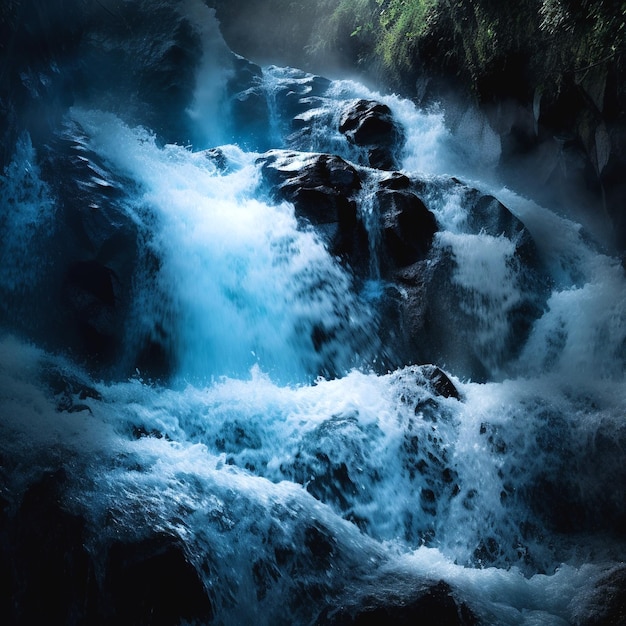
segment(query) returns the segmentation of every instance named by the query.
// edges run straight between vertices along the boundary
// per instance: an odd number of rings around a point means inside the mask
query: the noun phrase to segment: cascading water
[[[356,194],[357,219],[368,235],[364,273],[332,253],[324,230],[301,220],[292,203],[276,197],[263,177],[263,155],[238,138],[214,151],[211,138],[218,137],[230,71],[218,72],[210,46],[215,44],[214,16],[199,3],[186,2],[180,12],[205,39],[196,95],[183,126],[196,129],[197,146],[160,143],[156,134],[86,100],[69,109],[62,134],[76,160],[89,166],[88,190],[117,208],[117,222],[132,224],[138,239],[119,358],[136,373],[129,378],[89,372],[89,362],[30,344],[28,314],[19,325],[10,312],[31,299],[44,309],[33,288],[49,299],[53,263],[55,207],[65,200],[51,189],[36,161],[42,157],[24,135],[2,177],[2,288],[5,331],[0,343],[1,472],[11,493],[6,510],[17,509],[21,493],[59,466],[66,472],[64,507],[85,520],[87,553],[95,559],[120,542],[128,547],[155,532],[182,543],[208,601],[199,622],[283,624],[348,623],[359,607],[406,605],[420,591],[441,580],[455,599],[455,623],[510,624],[583,624],[592,619],[594,586],[618,570],[626,552],[620,528],[625,516],[626,284],[621,264],[586,241],[579,226],[506,189],[475,180],[465,187],[459,157],[474,123],[455,136],[447,132],[441,111],[421,111],[400,98],[373,93],[353,81],[325,81],[296,70],[269,67],[256,79],[269,111],[266,142],[291,154],[293,170],[307,161],[300,153],[330,153],[358,166],[364,182]],[[401,174],[415,183],[438,225],[429,255],[418,262],[432,282],[420,293],[432,299],[433,312],[421,340],[447,374],[416,359],[403,363],[385,343],[395,335],[381,303],[389,291],[406,300],[405,274],[393,282],[385,266],[383,221],[375,199],[388,175],[368,165],[367,149],[350,142],[338,130],[342,110],[357,98],[386,103],[403,131],[399,153]],[[477,193],[496,196],[526,228],[515,232],[476,221]],[[147,337],[160,342],[169,359],[169,374],[152,382],[131,353]],[[77,293],[78,278],[65,289],[78,316],[94,305],[95,286]],[[499,152],[496,137],[480,125],[478,139],[486,164]],[[109,568],[95,573],[110,602],[120,597]],[[111,308],[101,307],[98,329],[111,327]],[[115,287],[119,268],[103,281]],[[98,263],[118,257],[99,251]],[[529,232],[534,248],[523,248]]]

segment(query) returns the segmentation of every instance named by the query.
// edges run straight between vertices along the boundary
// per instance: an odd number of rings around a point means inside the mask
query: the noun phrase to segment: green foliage
[[[325,12],[314,29],[307,51],[313,57],[320,57],[337,52],[346,56],[346,61],[358,64],[363,62],[374,45],[377,24],[374,9],[375,4],[374,0],[326,0],[323,4],[325,8]]]
[[[552,49],[551,61],[563,71],[578,71],[613,58],[626,51],[626,3],[613,0],[543,0],[540,9],[541,21],[540,28],[547,38],[560,44]]]
[[[429,21],[434,17],[434,10],[438,3],[437,0],[376,0],[379,10],[380,37],[377,43],[376,51],[382,58],[385,67],[397,73],[404,71],[414,63],[417,44],[420,38],[425,35],[429,27]]]
[[[371,76],[395,89],[410,88],[421,68],[431,74],[455,75],[484,99],[506,95],[529,98],[528,90],[546,84],[558,90],[560,81],[569,75],[603,63],[622,64],[626,37],[626,0],[517,0],[514,4],[498,0],[321,0],[314,2],[306,0],[206,0],[217,7],[222,23],[228,23],[232,37],[249,49],[239,49],[245,55],[253,48],[274,51],[277,58],[314,69],[335,65],[360,68]]]

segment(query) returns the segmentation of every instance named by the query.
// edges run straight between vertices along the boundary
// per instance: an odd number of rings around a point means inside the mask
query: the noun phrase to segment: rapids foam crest
[[[183,538],[201,567],[213,602],[226,624],[235,624],[256,614],[260,595],[268,622],[284,619],[284,600],[313,584],[335,594],[346,584],[359,586],[374,574],[417,582],[422,577],[443,578],[475,599],[471,606],[489,624],[573,623],[584,606],[585,589],[606,570],[598,565],[580,565],[582,543],[554,534],[549,545],[532,528],[539,522],[528,505],[539,485],[576,489],[584,474],[586,487],[575,505],[600,512],[606,497],[603,477],[623,474],[619,455],[611,453],[610,442],[626,438],[625,428],[615,431],[622,418],[623,394],[604,401],[590,419],[587,398],[556,396],[553,381],[514,381],[485,385],[456,383],[464,396],[461,401],[437,397],[413,367],[383,377],[354,372],[344,378],[295,387],[277,385],[255,367],[250,380],[225,379],[212,385],[175,390],[149,386],[138,380],[112,384],[94,383],[71,364],[11,338],[2,339],[0,365],[3,449],[17,448],[28,471],[13,475],[25,483],[60,459],[73,458],[72,507],[99,529],[98,541],[105,542],[124,529],[142,528],[150,519],[158,519],[160,528]],[[53,393],[66,381],[85,390],[72,396],[72,410],[62,410],[63,393]],[[613,548],[599,541],[583,548],[610,562]],[[333,568],[320,563],[319,552],[328,549]],[[305,618],[302,605],[289,615],[293,623]],[[577,474],[570,458],[588,459]],[[289,579],[280,575],[285,567],[294,568]]]

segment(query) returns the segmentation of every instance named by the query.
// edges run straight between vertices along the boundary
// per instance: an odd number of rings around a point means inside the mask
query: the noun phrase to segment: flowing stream
[[[258,160],[264,149],[241,140],[223,103],[214,99],[229,77],[214,66],[215,34],[203,25],[208,48],[198,68],[195,105],[184,114],[197,135],[190,146],[160,143],[151,128],[87,101],[75,103],[64,120],[64,139],[90,164],[99,190],[117,189],[116,204],[136,230],[141,243],[134,270],[124,337],[131,348],[137,337],[156,332],[168,337],[173,373],[164,384],[130,363],[134,375],[121,378],[93,375],[70,354],[50,351],[8,325],[0,340],[0,398],[2,450],[14,489],[24,489],[45,470],[63,465],[71,477],[67,504],[97,530],[90,547],[94,552],[119,535],[134,537],[147,525],[180,537],[202,577],[218,624],[314,624],[325,608],[383,585],[445,580],[484,624],[583,624],[593,584],[624,561],[625,547],[618,531],[625,514],[626,454],[626,282],[620,261],[601,251],[574,222],[499,185],[490,168],[500,155],[497,135],[467,123],[456,134],[447,130],[443,111],[423,111],[401,98],[374,93],[353,81],[330,81],[301,118],[311,132],[294,138],[276,96],[285,85],[310,85],[310,76],[293,68],[263,67],[262,89],[270,112],[268,140],[272,148],[336,154],[353,163],[362,162],[362,153],[336,130],[342,104],[358,97],[385,102],[405,132],[399,171],[426,182],[423,200],[438,222],[433,245],[455,261],[448,288],[465,294],[436,332],[456,339],[441,366],[458,392],[458,397],[437,394],[419,362],[390,367],[378,304],[385,287],[376,254],[381,236],[371,189],[362,188],[357,209],[369,235],[371,259],[367,280],[359,282],[330,252],[316,229],[302,227],[290,202],[276,200],[264,182]],[[30,288],[54,263],[55,217],[62,201],[42,174],[41,153],[24,134],[2,178],[0,277],[5,320],[13,307],[33,298]],[[498,199],[523,223],[533,239],[543,274],[543,305],[520,345],[511,350],[512,313],[536,286],[527,284],[511,238],[468,228],[466,188],[449,184],[451,175]],[[484,375],[479,383],[460,365],[465,350],[478,355]],[[34,319],[50,305],[35,298],[29,308]],[[198,20],[213,20],[211,13],[190,2]],[[225,168],[206,152],[219,144]],[[326,340],[314,341],[321,326]]]

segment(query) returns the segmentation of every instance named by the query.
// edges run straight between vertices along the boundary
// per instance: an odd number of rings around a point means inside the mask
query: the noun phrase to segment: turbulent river
[[[364,607],[403,606],[441,580],[455,601],[458,623],[507,624],[586,624],[598,609],[595,590],[620,567],[626,552],[623,540],[626,433],[626,281],[621,263],[596,245],[580,225],[500,185],[492,171],[499,157],[499,139],[484,122],[469,115],[453,134],[441,109],[421,110],[402,98],[373,92],[352,80],[327,81],[290,68],[264,67],[255,88],[266,100],[268,115],[262,140],[243,137],[223,93],[230,77],[212,13],[199,3],[187,2],[185,17],[204,43],[196,70],[193,102],[182,113],[189,143],[161,141],[149,122],[95,97],[78,99],[67,111],[54,138],[42,144],[22,132],[0,183],[0,285],[4,330],[0,340],[0,462],[7,494],[5,511],[16,511],[31,486],[63,469],[63,509],[85,521],[84,546],[95,562],[116,542],[136,543],[156,534],[181,544],[208,600],[207,624],[289,624],[346,623]],[[429,361],[400,357],[389,348],[382,301],[388,288],[373,184],[363,184],[357,195],[357,213],[368,238],[368,266],[359,273],[332,254],[321,231],[298,218],[291,202],[276,198],[262,173],[268,148],[291,150],[294,168],[310,154],[337,154],[376,181],[383,175],[363,162],[363,152],[337,130],[344,105],[359,98],[386,104],[402,131],[396,170],[422,184],[421,198],[437,220],[432,247],[450,261],[447,281],[440,285],[443,312],[427,338]],[[59,241],[59,214],[69,206],[51,163],[64,149],[77,165],[75,181],[86,197],[110,203],[137,235],[137,252],[122,265],[132,268],[120,349],[113,367],[99,368],[46,337],[58,332],[47,322],[56,306],[48,288],[58,260],[72,255]],[[528,281],[513,237],[468,226],[469,189],[495,197],[523,224],[532,241],[538,280]],[[136,347],[146,335],[166,345],[167,376],[150,370],[150,352],[135,361]],[[280,94],[300,89],[308,105],[294,115],[308,132],[296,134]],[[512,318],[531,301],[538,310],[522,333]],[[105,587],[110,573],[102,564],[93,576]],[[74,313],[82,306],[71,292]]]

